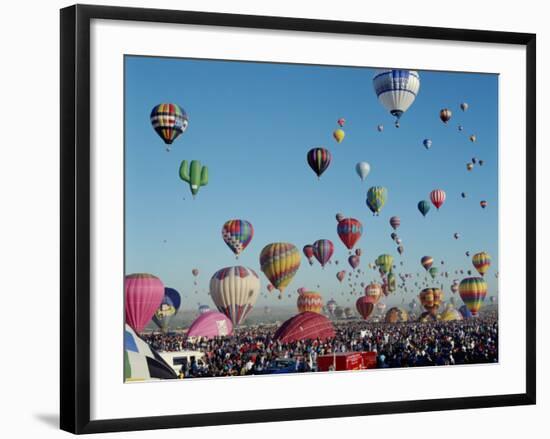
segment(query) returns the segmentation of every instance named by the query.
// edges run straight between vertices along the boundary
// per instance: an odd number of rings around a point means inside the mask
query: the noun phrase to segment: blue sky
[[[358,68],[137,57],[125,57],[125,117],[126,273],[149,272],[159,276],[165,284],[183,292],[182,308],[196,308],[197,302],[213,305],[207,293],[210,276],[220,268],[236,264],[248,266],[260,273],[258,257],[265,244],[280,241],[293,243],[299,248],[320,238],[333,240],[338,265],[310,266],[305,258],[283,301],[276,300],[277,293],[258,299],[257,306],[295,303],[297,287],[321,292],[326,301],[333,297],[344,306],[356,303],[345,280],[341,285],[334,274],[340,269],[351,270],[347,263],[348,251],[337,236],[335,213],[358,218],[363,224],[363,235],[357,246],[363,250],[360,269],[367,272],[352,282],[379,280],[378,273],[366,268],[381,253],[393,254],[398,273],[423,273],[419,258],[430,254],[441,271],[449,271],[449,279],[442,279],[447,300],[451,295],[449,288],[455,269],[475,270],[465,252],[489,251],[493,260],[488,276],[490,295],[496,295],[498,256],[498,75],[419,71],[421,84],[417,99],[402,118],[399,130],[393,126],[393,118],[378,101],[372,87],[373,69]],[[178,103],[189,115],[189,126],[168,151],[149,123],[150,110],[160,102]],[[246,219],[254,225],[255,236],[238,261],[220,237],[223,223],[232,218]],[[178,178],[179,165],[183,159],[200,161],[209,168],[209,182],[193,200],[187,184]],[[319,180],[305,161],[308,149],[321,145],[332,151],[332,164]],[[379,217],[373,217],[365,202],[367,189],[375,184],[387,187],[388,199]],[[424,219],[415,206],[435,188],[444,189],[448,198],[439,212],[433,207]],[[391,237],[390,216],[399,215],[402,226],[396,231],[406,250],[401,258]],[[419,291],[412,282],[408,282],[408,294],[401,291],[387,299],[389,305],[410,301]],[[339,145],[331,138],[339,117],[346,118],[344,141]],[[369,161],[372,171],[363,183],[353,169],[358,161]],[[439,120],[439,109],[446,107],[454,112],[448,127]],[[466,164],[474,157],[484,160],[484,166],[467,173]],[[198,287],[193,286],[192,267],[200,268]],[[434,146],[428,151],[422,146],[423,138],[431,138]],[[468,101],[469,111],[461,112],[458,104]],[[484,211],[478,204],[483,198],[490,204]],[[262,291],[266,291],[267,279],[261,273]],[[474,132],[478,141],[472,144],[467,137]],[[377,124],[384,124],[384,132],[377,132]],[[461,234],[459,241],[452,238],[455,231]],[[459,133],[457,124],[465,126]]]

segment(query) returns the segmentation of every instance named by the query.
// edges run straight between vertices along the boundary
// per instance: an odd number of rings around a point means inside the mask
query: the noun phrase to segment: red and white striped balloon
[[[438,209],[442,206],[446,198],[446,195],[444,191],[440,189],[434,189],[430,194],[430,198],[433,205]]]

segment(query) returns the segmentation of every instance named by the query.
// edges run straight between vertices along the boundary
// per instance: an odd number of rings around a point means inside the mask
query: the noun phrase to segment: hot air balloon
[[[337,302],[333,299],[332,299],[327,302],[327,310],[329,314],[329,315],[333,315],[337,305]]]
[[[473,134],[469,136],[469,140],[473,143],[476,142],[477,138],[478,137],[474,134]]]
[[[345,218],[338,222],[337,229],[337,233],[341,240],[350,251],[355,245],[360,238],[362,234],[363,228],[361,222],[356,219],[352,218]]]
[[[210,293],[213,300],[219,311],[223,313],[230,318],[234,326],[241,324],[252,309],[258,297],[260,290],[260,281],[258,276],[252,269],[241,266],[225,267],[216,272],[212,277],[210,281]]]
[[[345,134],[345,132],[341,129],[336,129],[333,133],[333,138],[337,141],[335,142],[340,143],[344,140]]]
[[[402,255],[404,251],[404,247],[401,245],[397,247],[397,250],[400,255]]]
[[[345,124],[345,119],[343,118],[339,118],[337,121],[338,125],[341,127],[343,127]]]
[[[406,322],[409,320],[409,316],[407,312],[407,311],[402,308],[398,307],[391,307],[387,312],[385,318],[385,322],[388,323],[399,323]]]
[[[334,245],[330,240],[326,239],[321,239],[314,242],[312,246],[313,246],[313,251],[315,257],[323,268],[328,262],[334,253]]]
[[[176,290],[172,288],[165,288],[164,292],[164,296],[159,307],[155,312],[152,318],[154,322],[162,331],[166,332],[168,328],[169,323],[172,318],[178,311],[180,307],[181,303],[181,298],[180,293]]]
[[[189,165],[188,160],[183,160],[180,165],[179,172],[179,178],[188,184],[193,197],[194,199],[197,194],[200,188],[207,185],[209,180],[208,167],[202,165],[200,161],[196,160],[192,160]]]
[[[195,278],[196,277],[199,275],[199,270],[197,268],[193,268],[195,269],[192,269],[192,274]]]
[[[381,285],[375,282],[371,282],[365,289],[365,296],[371,301],[375,304],[378,303],[383,294],[382,287]]]
[[[367,205],[374,215],[379,215],[380,211],[384,205],[386,201],[387,197],[387,189],[384,187],[378,186],[374,186],[368,189],[366,201]]]
[[[162,103],[153,108],[150,115],[150,120],[153,127],[156,132],[160,136],[167,146],[167,151],[174,140],[186,130],[188,126],[188,117],[184,110],[176,104],[166,103]]]
[[[384,126],[380,124],[377,126],[377,128],[378,132],[382,132],[384,130]]]
[[[491,303],[494,303],[492,304],[496,303],[496,298],[497,300],[496,296],[491,296],[490,299]]]
[[[433,205],[439,210],[439,209],[443,204],[446,198],[446,195],[444,191],[440,189],[434,189],[430,194],[430,198]]]
[[[339,282],[342,282],[344,280],[346,273],[345,269],[336,273],[336,276]]]
[[[462,192],[461,195],[462,198],[466,198],[466,193],[464,192]]]
[[[375,305],[368,297],[364,296],[363,296],[356,300],[356,308],[358,312],[364,320],[367,320],[368,318],[372,313],[374,309]]]
[[[428,270],[428,271],[430,275],[434,280],[438,273],[438,268],[433,266]]]
[[[389,272],[387,275],[387,280],[388,288],[389,292],[394,292],[396,289],[396,278],[394,273],[393,272]]]
[[[300,255],[297,248],[292,243],[283,243],[279,242],[266,245],[262,250],[260,256],[260,263],[261,269],[271,283],[282,293],[287,286],[289,285],[300,266]]]
[[[467,111],[469,107],[468,103],[464,102],[463,101],[460,105],[461,110],[465,112],[466,111]]]
[[[362,253],[362,250],[359,248],[358,247],[355,251],[355,255],[360,257]],[[358,270],[359,272],[361,271],[359,270]]]
[[[314,265],[313,264],[314,251],[313,246],[308,244],[303,247],[303,253],[306,257],[307,258],[310,265]]]
[[[455,240],[458,240],[460,238],[460,234],[455,232],[453,236]]]
[[[347,307],[345,308],[344,309],[344,315],[346,319],[351,319],[353,316],[354,315],[353,310],[351,307]]]
[[[464,127],[463,126],[459,124],[458,127],[458,131],[463,131],[464,129]]]
[[[423,140],[423,144],[426,149],[430,149],[432,145],[432,140],[427,138]]]
[[[355,168],[356,172],[363,182],[370,172],[370,164],[367,162],[363,161],[357,163]]]
[[[143,273],[138,273],[125,276],[125,314],[126,322],[135,332],[141,332],[152,318],[155,312],[159,307],[164,297],[165,288],[161,280],[154,275]]]
[[[476,164],[477,160],[474,156],[471,161],[473,164]]]
[[[476,316],[487,294],[488,286],[484,279],[479,277],[469,277],[471,278],[466,278],[461,281],[459,287],[459,294],[464,303],[473,316]]]
[[[296,315],[283,323],[277,330],[274,335],[274,339],[284,343],[293,343],[298,341],[319,339],[323,341],[335,337],[335,332],[334,327],[328,318],[320,314],[311,312],[304,312]]]
[[[421,264],[427,272],[430,269],[433,263],[433,258],[430,256],[423,256],[421,259]]]
[[[423,307],[430,313],[435,316],[443,300],[444,295],[441,289],[437,288],[426,288],[420,292],[419,297],[420,302]]]
[[[479,166],[483,166],[484,162],[484,160],[479,160],[478,162]]]
[[[336,319],[342,319],[344,316],[344,308],[341,306],[336,306],[334,313]]]
[[[459,284],[457,283],[453,283],[450,288],[451,288],[452,293],[455,294],[458,292],[459,288]]]
[[[463,317],[463,319],[468,319],[474,316],[472,314],[466,305],[462,305],[459,309],[459,311]]]
[[[490,266],[491,262],[491,258],[489,254],[485,252],[475,253],[472,259],[472,263],[480,275],[483,276],[488,270]]]
[[[226,221],[222,228],[222,237],[227,246],[232,250],[234,254],[238,257],[241,252],[246,248],[253,238],[254,230],[252,224],[246,220],[236,219]]]
[[[373,79],[373,84],[376,95],[380,102],[389,113],[396,118],[395,126],[399,128],[399,122],[402,115],[413,103],[419,91],[420,85],[420,80],[418,72],[414,71],[393,69],[391,70],[382,70],[377,72]]]
[[[468,171],[471,171],[473,169],[474,165],[471,163],[467,163],[466,166]]]
[[[199,315],[202,314],[206,313],[206,312],[210,311],[210,307],[208,305],[202,304],[200,306],[199,304],[198,311]]]
[[[430,205],[428,201],[426,200],[421,200],[418,204],[418,209],[423,216],[425,217],[427,213],[428,213],[430,209]]]
[[[398,236],[396,233],[392,232],[390,236],[392,240],[394,240],[395,241]]]
[[[446,108],[440,110],[439,116],[442,122],[446,124],[448,123],[452,116],[452,112],[450,109]]]
[[[401,222],[400,223],[400,218],[396,216],[392,216],[389,221],[391,227],[395,230],[400,226]]]
[[[488,203],[486,200],[482,200],[481,202],[480,200],[480,205],[484,210],[487,207]]]
[[[312,148],[307,154],[307,161],[309,165],[319,178],[325,171],[329,166],[331,162],[331,155],[330,151],[324,148]]]
[[[337,213],[335,217],[337,222],[339,222],[345,218],[343,214],[341,213]]]
[[[390,272],[392,268],[393,262],[393,258],[391,255],[387,254],[383,254],[379,256],[378,257],[375,262],[378,267],[382,273],[386,274]]]
[[[448,306],[441,315],[440,318],[441,321],[456,321],[463,320],[463,317],[461,313],[453,306]]]
[[[348,261],[349,265],[354,269],[360,264],[360,257],[356,255],[351,255],[350,257],[349,255]]]
[[[187,337],[190,338],[198,337],[211,339],[211,338],[228,336],[232,335],[233,329],[233,323],[226,315],[220,312],[212,311],[207,311],[207,312],[200,314],[193,322],[190,326],[187,332]]]
[[[297,306],[299,313],[306,312],[314,312],[320,314],[323,307],[323,302],[322,297],[319,293],[315,292],[306,291],[299,294],[297,300]]]

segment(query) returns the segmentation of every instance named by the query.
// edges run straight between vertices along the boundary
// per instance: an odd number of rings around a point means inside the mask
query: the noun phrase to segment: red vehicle
[[[333,370],[337,371],[350,370],[358,370],[376,367],[376,352],[346,352],[342,353],[338,353],[318,356],[317,361],[317,371],[326,371]]]

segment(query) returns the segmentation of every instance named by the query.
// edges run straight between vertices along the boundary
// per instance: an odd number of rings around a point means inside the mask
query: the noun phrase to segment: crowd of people
[[[156,333],[144,334],[143,338],[157,351],[177,351],[188,350],[205,352],[202,361],[193,360],[181,365],[180,378],[252,375],[272,372],[274,359],[291,359],[296,372],[315,372],[317,356],[336,353],[373,351],[377,353],[377,368],[388,368],[493,363],[498,361],[498,321],[496,313],[488,313],[480,317],[460,321],[444,322],[372,323],[356,320],[334,322],[336,337],[323,341],[318,339],[283,343],[272,338],[277,326],[271,325],[239,328],[232,336],[210,339],[188,340],[184,334],[168,334]]]

